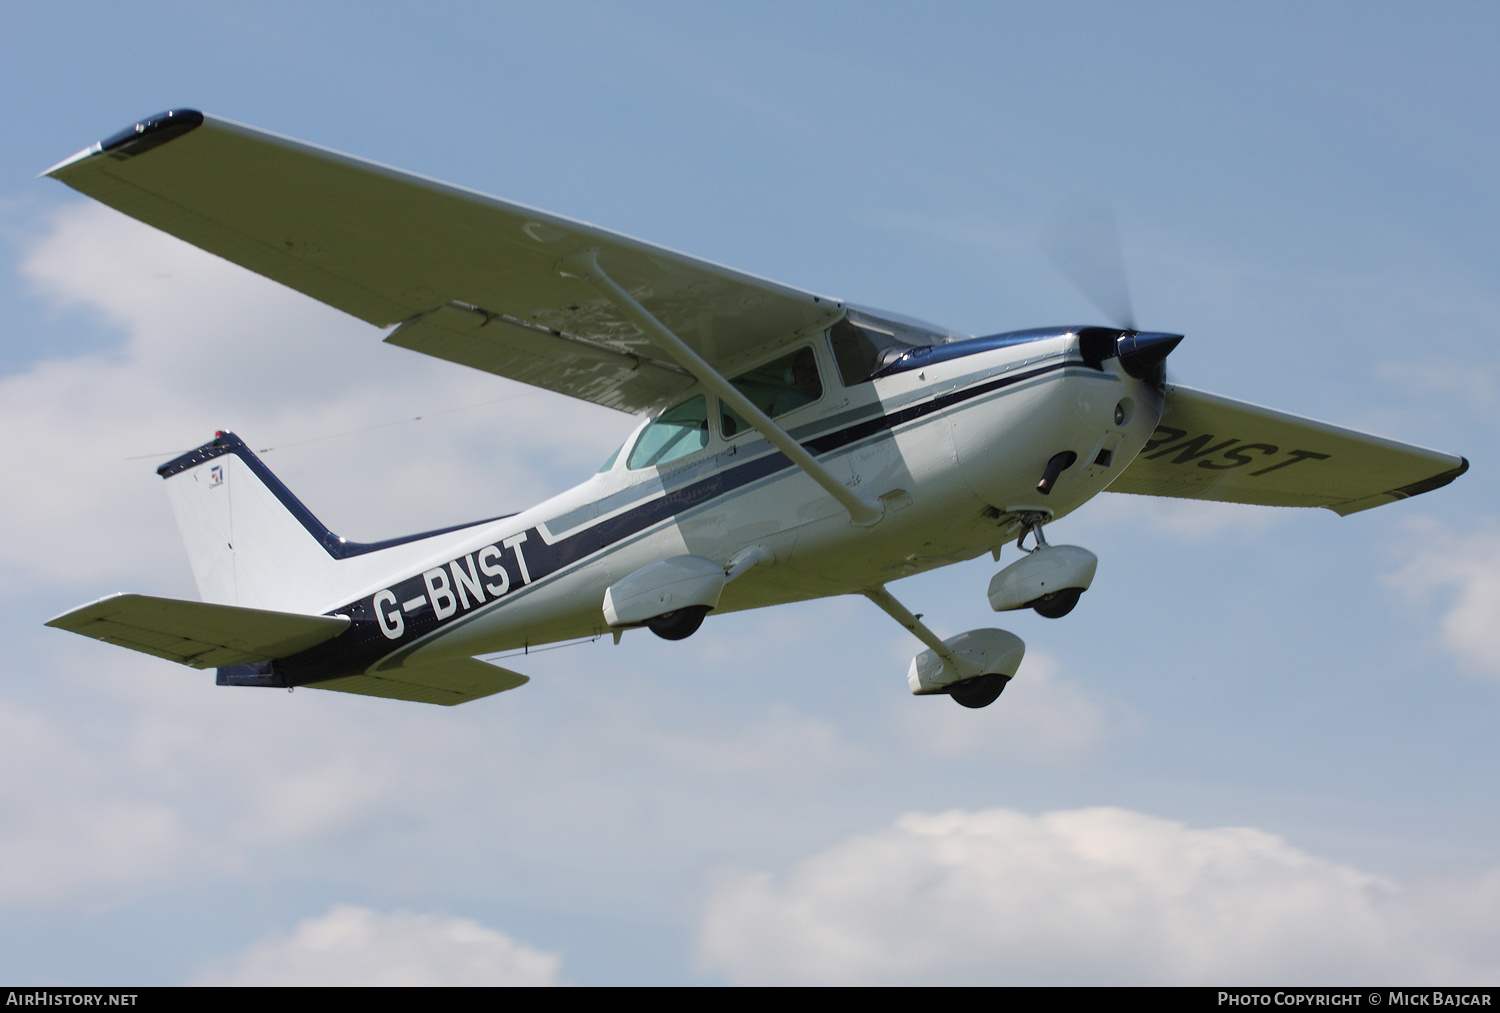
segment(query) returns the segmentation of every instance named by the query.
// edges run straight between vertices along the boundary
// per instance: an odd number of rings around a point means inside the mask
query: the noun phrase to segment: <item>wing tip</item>
[[[1471,464],[1466,457],[1458,456],[1459,466],[1407,485],[1352,501],[1328,504],[1327,508],[1343,517],[1380,506],[1398,502],[1447,486],[1468,471]]]
[[[1431,477],[1390,491],[1389,495],[1396,496],[1402,498],[1408,498],[1438,489],[1451,483],[1469,470],[1470,464],[1467,458],[1459,456],[1460,465],[1454,468]]]
[[[190,132],[203,124],[206,118],[201,111],[189,108],[173,108],[144,118],[67,158],[41,173],[38,177],[58,177],[66,168],[100,155],[107,155],[120,160],[137,156]]]
[[[80,614],[117,599],[135,596],[125,592],[116,592],[83,604],[58,615],[45,622],[43,626],[74,632],[77,625]],[[91,615],[86,618],[91,621],[95,617]]]

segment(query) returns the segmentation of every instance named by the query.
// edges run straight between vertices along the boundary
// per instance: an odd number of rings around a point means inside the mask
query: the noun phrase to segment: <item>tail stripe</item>
[[[220,432],[214,440],[160,466],[156,471],[164,480],[226,453],[237,456],[333,559],[344,559],[444,534],[511,516],[505,515],[371,543],[351,542],[335,534],[319,521],[264,464],[239,437],[230,432]]]

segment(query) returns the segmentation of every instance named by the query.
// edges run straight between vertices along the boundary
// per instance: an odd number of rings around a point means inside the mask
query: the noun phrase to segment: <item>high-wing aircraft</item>
[[[708,614],[844,594],[863,594],[923,642],[907,673],[913,694],[946,694],[968,708],[993,703],[1022,662],[1023,642],[1003,629],[976,629],[943,641],[885,589],[887,581],[1018,545],[1021,557],[996,573],[987,596],[996,612],[1028,608],[1052,619],[1068,614],[1091,583],[1098,559],[1083,547],[1048,544],[1043,529],[1104,490],[1274,506],[1324,507],[1345,515],[1434,490],[1464,474],[1468,461],[1168,383],[1164,363],[1182,335],[1140,331],[1129,318],[1110,326],[1051,326],[976,337],[854,307],[585,224],[181,108],[147,118],[47,170],[46,175],[144,222],[389,331],[386,342],[622,411],[644,413],[639,426],[596,475],[524,513],[373,543],[353,543],[330,532],[232,432],[160,466],[203,601],[114,594],[53,619],[50,625],[216,673],[219,685],[315,688],[451,705],[519,686],[528,679],[477,656],[643,627],[671,641],[693,635]]]

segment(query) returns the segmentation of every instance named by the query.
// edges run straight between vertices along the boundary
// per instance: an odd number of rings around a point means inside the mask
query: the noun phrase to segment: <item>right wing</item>
[[[1398,442],[1168,383],[1165,410],[1155,432],[1138,455],[1111,484],[1108,491],[1275,506],[1324,507],[1344,516],[1446,486],[1469,468],[1467,459]]]
[[[722,373],[833,322],[844,312],[841,303],[582,223],[189,110],[176,110],[149,118],[53,167],[45,174],[133,217],[380,327],[402,323],[387,341],[620,410],[637,411],[660,403],[693,382],[591,286],[558,272],[559,261],[583,250],[597,248],[599,264],[666,326]]]

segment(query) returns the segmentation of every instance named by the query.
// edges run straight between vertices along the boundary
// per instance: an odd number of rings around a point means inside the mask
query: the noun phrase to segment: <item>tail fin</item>
[[[212,441],[160,467],[203,601],[252,608],[315,614],[341,604],[347,580],[336,565],[340,560],[460,530],[469,524],[373,543],[349,542],[330,531],[272,473],[238,436],[220,431]]]

